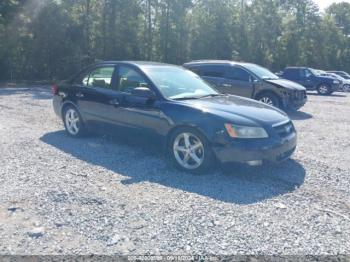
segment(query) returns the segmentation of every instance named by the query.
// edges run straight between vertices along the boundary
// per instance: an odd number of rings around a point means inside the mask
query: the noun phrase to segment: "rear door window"
[[[209,65],[207,66],[203,66],[200,68],[201,76],[206,77],[224,78],[225,72],[225,66],[219,65]]]
[[[285,73],[284,75],[289,78],[294,79],[300,79],[300,72],[299,74],[300,70],[298,69],[286,69]]]
[[[95,68],[91,71],[83,73],[75,82],[77,84],[82,85],[88,87],[94,87],[111,89],[112,87],[112,80],[115,68],[113,67],[115,66],[104,66],[106,67],[101,67]]]
[[[111,87],[113,74],[114,72],[114,67],[101,67],[92,71],[90,74],[88,82],[88,86],[95,87],[106,88],[110,89]]]

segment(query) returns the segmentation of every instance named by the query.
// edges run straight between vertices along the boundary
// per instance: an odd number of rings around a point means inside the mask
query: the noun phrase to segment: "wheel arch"
[[[69,101],[65,101],[62,105],[61,110],[61,117],[63,120],[64,116],[64,112],[68,106],[69,108],[70,106],[75,108],[78,112],[80,115],[81,116],[80,110],[79,109],[73,102],[68,100]]]
[[[197,126],[196,125],[184,124],[179,124],[181,125],[174,126],[174,127],[170,129],[165,138],[165,148],[166,150],[169,146],[170,140],[173,134],[177,131],[181,129],[186,129],[186,128],[195,130],[196,131],[206,139],[209,144],[211,144],[210,140],[203,130]]]
[[[324,85],[330,88],[331,86],[332,85],[326,82],[321,82],[317,85],[317,89],[318,88],[323,85]]]
[[[325,82],[321,82],[317,85],[316,90],[317,90],[319,94],[325,95],[329,95],[333,93],[332,86],[330,83]],[[326,86],[328,88],[328,92],[323,94],[321,92],[320,94],[319,88],[322,86]]]
[[[271,90],[263,90],[259,91],[259,92],[255,94],[254,99],[256,100],[261,96],[265,94],[271,94],[277,98],[281,106],[282,104],[283,106],[283,101],[280,95],[279,95],[275,92]]]

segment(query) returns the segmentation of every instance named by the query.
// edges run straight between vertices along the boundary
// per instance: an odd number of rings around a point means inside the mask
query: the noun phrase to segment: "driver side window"
[[[233,67],[229,67],[227,68],[226,77],[232,80],[248,82],[250,81],[250,74],[244,70],[240,68]]]
[[[147,81],[146,80],[140,73],[133,69],[125,66],[120,66],[119,69],[119,80],[118,87],[119,91],[127,93],[131,93],[133,89],[137,88],[138,87],[148,87]]]
[[[311,72],[309,70],[305,69],[304,69],[302,70],[301,71],[301,77],[303,78],[307,78],[311,76]]]

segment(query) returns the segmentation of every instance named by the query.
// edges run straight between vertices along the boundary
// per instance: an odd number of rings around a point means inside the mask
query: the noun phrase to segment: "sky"
[[[350,3],[350,0],[314,0],[314,2],[318,4],[320,8],[321,11],[323,11],[333,3],[346,2]]]

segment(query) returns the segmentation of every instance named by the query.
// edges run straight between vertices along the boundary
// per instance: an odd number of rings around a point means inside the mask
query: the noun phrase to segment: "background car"
[[[350,91],[350,79],[346,79],[337,74],[324,71],[318,71],[324,76],[329,76],[340,81],[340,84],[339,91],[343,91],[345,92]]]
[[[241,63],[229,61],[212,61],[195,61],[184,64],[185,67],[196,73],[212,85],[221,92],[254,99],[282,109],[290,109],[299,110],[307,101],[306,89],[302,86],[293,82],[281,79],[267,69],[257,65],[248,63]]]
[[[281,77],[298,83],[304,86],[308,90],[316,90],[319,94],[324,95],[329,95],[336,91],[338,91],[340,87],[340,81],[331,77],[327,76],[323,76],[316,70],[311,68],[303,67],[288,67],[282,72]]]
[[[182,170],[194,172],[206,171],[217,160],[224,163],[229,162],[235,162],[246,163],[250,165],[260,165],[264,162],[279,162],[289,158],[293,153],[296,147],[297,139],[296,130],[287,115],[278,109],[253,100],[227,95],[220,94],[194,73],[181,67],[163,64],[146,62],[107,62],[94,65],[84,70],[69,80],[53,87],[53,104],[56,114],[63,120],[66,131],[70,136],[75,137],[81,136],[88,130],[121,135],[122,133],[147,140],[159,144],[163,144],[176,167]]]
[[[329,73],[333,73],[338,75],[344,78],[349,80],[350,78],[350,76],[347,72],[343,71],[328,71]]]

